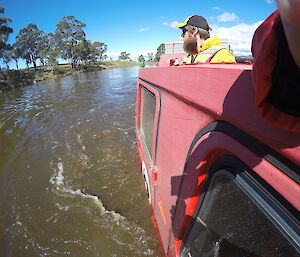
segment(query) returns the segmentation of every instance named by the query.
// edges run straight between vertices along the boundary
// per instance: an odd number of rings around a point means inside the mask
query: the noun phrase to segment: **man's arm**
[[[300,69],[300,13],[300,0],[276,0],[278,8],[286,36],[290,51],[296,64]]]

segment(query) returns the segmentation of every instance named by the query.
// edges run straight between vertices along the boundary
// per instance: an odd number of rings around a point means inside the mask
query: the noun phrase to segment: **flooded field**
[[[134,126],[137,68],[125,68],[87,73],[44,82],[25,88],[13,90],[2,95],[0,101],[0,242],[0,256],[24,257],[45,256],[105,256],[162,256],[156,235],[152,227],[150,211],[141,175],[137,156]]]

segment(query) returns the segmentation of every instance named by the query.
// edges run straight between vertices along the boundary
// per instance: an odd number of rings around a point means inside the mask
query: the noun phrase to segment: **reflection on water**
[[[56,80],[47,81],[33,86],[8,92],[0,99],[0,137],[1,141],[0,156],[0,256],[112,256],[161,256],[158,242],[152,228],[150,210],[140,173],[135,144],[134,122],[137,67],[127,69],[116,69],[75,75]]]

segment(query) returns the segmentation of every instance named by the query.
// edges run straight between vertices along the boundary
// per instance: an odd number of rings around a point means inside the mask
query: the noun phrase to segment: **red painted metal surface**
[[[180,244],[192,215],[199,200],[199,194],[211,164],[220,156],[227,154],[234,155],[255,172],[290,203],[296,209],[300,212],[300,185],[254,151],[248,148],[237,140],[221,132],[214,131],[206,134],[198,140],[190,154],[189,159],[185,168],[186,160],[189,150],[196,135],[201,129],[215,121],[223,121],[239,129],[300,167],[300,134],[292,133],[274,126],[259,115],[255,106],[255,97],[251,79],[251,65],[235,64],[202,64],[173,67],[168,67],[165,63],[170,56],[162,58],[160,67],[143,69],[139,71],[136,118],[138,150],[141,160],[146,166],[150,180],[151,204],[154,218],[166,256],[178,256]],[[150,164],[147,160],[143,143],[140,132],[140,86],[148,88],[156,95],[156,109],[153,133],[153,145],[152,152],[153,159]],[[182,190],[178,193],[179,183],[182,183]]]

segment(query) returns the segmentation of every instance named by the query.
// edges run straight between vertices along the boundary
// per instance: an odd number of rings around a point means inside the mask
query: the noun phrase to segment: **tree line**
[[[14,31],[8,24],[12,22],[10,18],[0,16],[0,57],[4,65],[9,69],[9,64],[13,61],[18,69],[20,59],[24,60],[27,66],[32,65],[35,69],[39,60],[41,65],[57,66],[60,60],[62,59],[71,63],[73,69],[75,69],[78,63],[94,63],[106,59],[107,44],[100,42],[92,42],[86,38],[86,35],[84,31],[85,24],[77,19],[73,16],[66,16],[61,19],[56,26],[56,29],[54,33],[48,33],[38,29],[37,25],[31,23],[26,27],[20,30],[16,38],[15,43],[11,44],[7,43],[9,35]],[[0,6],[0,13],[4,14],[4,8]]]
[[[8,39],[13,30],[9,25],[12,21],[11,19],[3,16],[4,12],[4,8],[0,6],[0,58],[5,68],[10,70],[10,65],[13,61],[17,69],[19,69],[19,62],[22,58],[29,69],[30,64],[36,69],[38,60],[42,66],[47,65],[54,67],[58,65],[60,60],[64,60],[70,63],[74,70],[79,63],[95,63],[106,59],[107,45],[102,42],[92,42],[86,38],[86,35],[84,31],[85,24],[77,19],[73,16],[65,16],[57,23],[55,31],[48,33],[39,29],[36,24],[29,23],[25,28],[20,30],[13,44],[8,44]],[[164,44],[161,44],[158,48],[156,54],[148,53],[148,61],[158,61],[161,54],[164,54]],[[123,61],[131,60],[129,52],[121,52],[118,59]],[[3,68],[0,64],[0,70]]]

